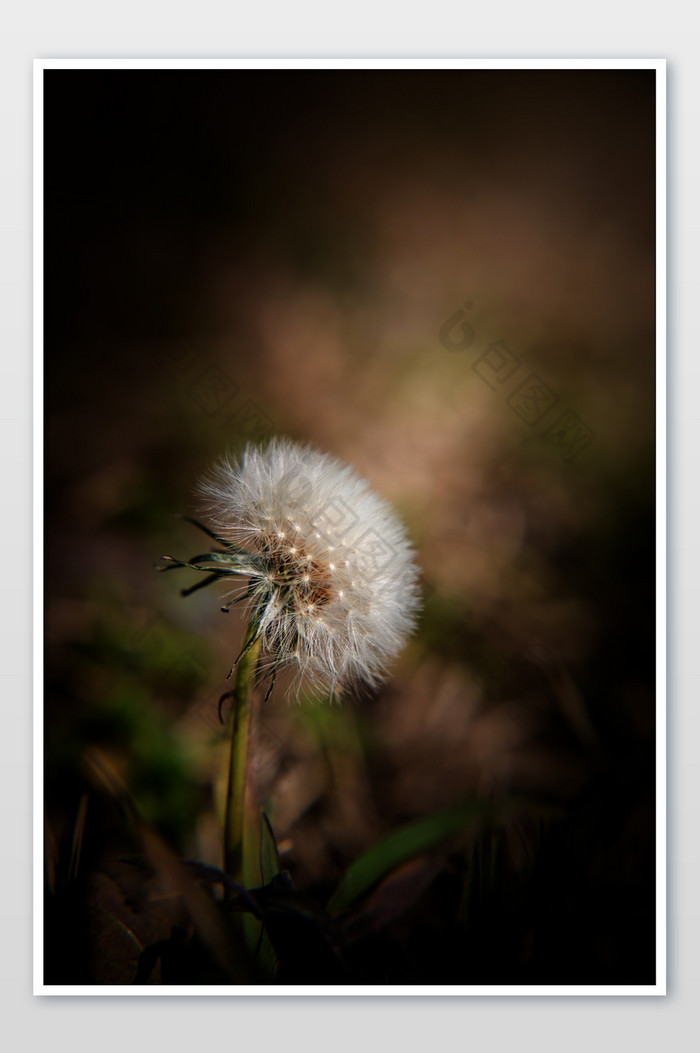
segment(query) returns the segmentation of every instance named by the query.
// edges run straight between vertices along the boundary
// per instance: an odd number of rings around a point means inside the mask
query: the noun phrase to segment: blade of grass
[[[351,865],[328,903],[328,911],[342,911],[376,885],[384,877],[402,863],[436,847],[458,833],[469,823],[483,820],[492,814],[493,809],[490,802],[476,801],[432,815],[396,830],[366,852]]]
[[[264,811],[261,817],[260,840],[260,867],[262,884],[266,885],[280,872],[281,868],[276,839],[268,816]]]
[[[77,877],[79,866],[88,805],[88,793],[83,793],[80,800],[74,826],[68,880],[71,881]]]
[[[157,873],[163,894],[179,895],[200,936],[232,983],[244,984],[257,982],[259,974],[249,959],[242,941],[233,928],[222,924],[222,915],[216,904],[188,873],[185,863],[175,855],[162,838],[143,820],[124,782],[109,760],[99,749],[91,747],[84,756],[86,774],[96,789],[111,796],[120,807],[128,826],[139,843],[148,863]]]

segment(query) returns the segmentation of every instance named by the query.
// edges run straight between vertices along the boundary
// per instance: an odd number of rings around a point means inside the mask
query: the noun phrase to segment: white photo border
[[[33,990],[34,996],[275,996],[469,997],[486,996],[664,996],[667,992],[667,479],[666,152],[666,59],[522,59],[439,59],[435,58],[341,59],[280,57],[223,59],[85,59],[34,59],[33,75],[33,511]],[[307,69],[410,70],[655,70],[656,76],[656,605],[656,983],[651,985],[411,985],[353,986],[283,985],[221,985],[142,987],[119,985],[48,985],[44,983],[44,914],[43,910],[44,820],[43,751],[44,655],[44,486],[43,291],[43,133],[44,71],[59,70],[261,70]]]

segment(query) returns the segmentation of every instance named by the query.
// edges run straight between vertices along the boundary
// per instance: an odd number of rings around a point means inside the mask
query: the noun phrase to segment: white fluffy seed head
[[[274,439],[264,447],[248,446],[239,461],[224,459],[197,487],[206,504],[203,511],[212,519],[220,536],[257,556],[247,590],[251,603],[251,614],[258,622],[265,651],[277,666],[291,667],[298,687],[306,686],[326,694],[338,694],[352,685],[374,686],[385,678],[390,661],[400,652],[414,626],[419,601],[418,572],[405,529],[391,508],[355,472],[332,457],[285,439]]]

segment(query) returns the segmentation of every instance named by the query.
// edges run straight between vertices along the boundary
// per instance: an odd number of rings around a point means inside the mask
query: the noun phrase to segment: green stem
[[[249,737],[253,699],[253,680],[260,653],[261,639],[255,639],[257,627],[252,620],[248,627],[244,643],[244,651],[237,668],[234,692],[234,699],[225,819],[224,848],[224,867],[227,874],[239,883],[244,883],[244,854],[243,850],[247,780]]]

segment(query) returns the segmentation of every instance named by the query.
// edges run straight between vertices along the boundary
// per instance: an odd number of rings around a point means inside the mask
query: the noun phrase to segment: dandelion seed
[[[275,671],[283,666],[291,668],[298,687],[309,687],[325,694],[355,685],[375,686],[385,678],[389,665],[403,647],[414,626],[419,597],[418,572],[405,529],[389,505],[351,469],[330,456],[284,439],[274,439],[264,447],[248,446],[239,461],[223,460],[197,487],[220,537],[248,553],[250,617],[259,628],[264,651],[271,657]],[[331,518],[334,524],[333,545],[318,527]],[[329,553],[338,551],[345,558],[329,560]]]

